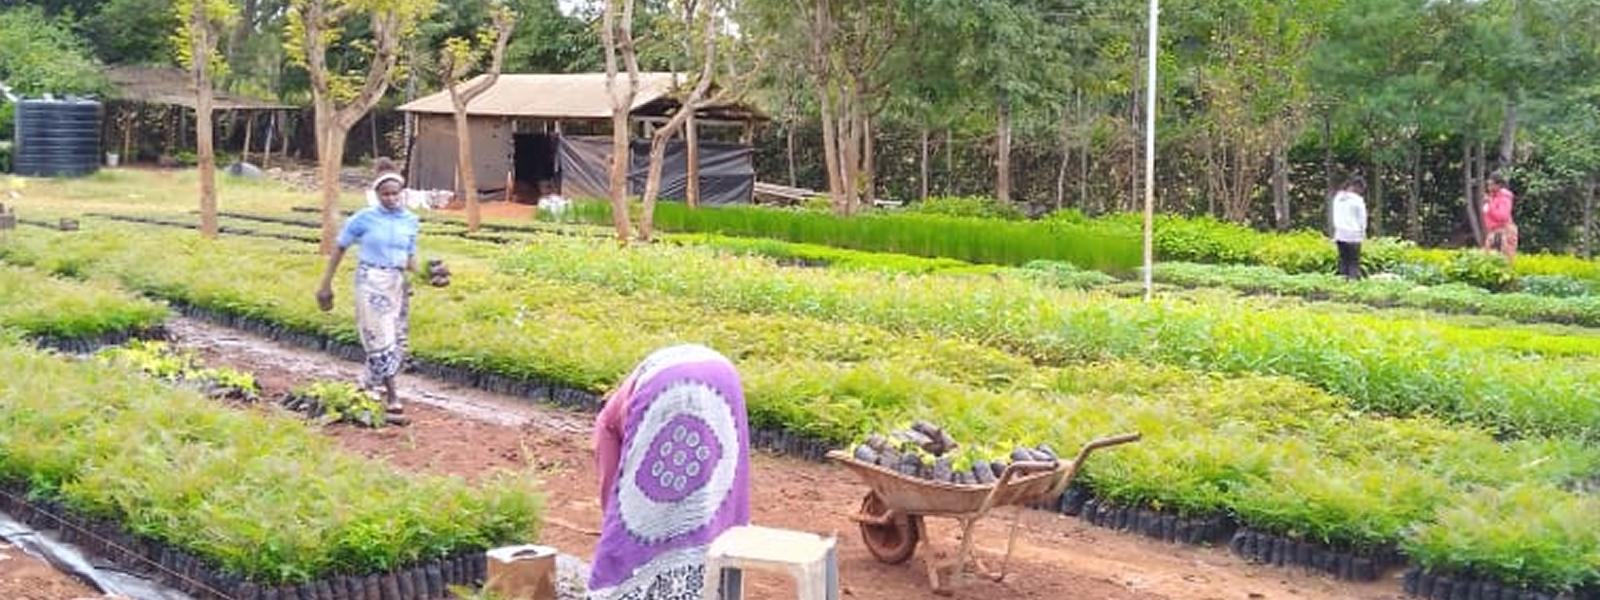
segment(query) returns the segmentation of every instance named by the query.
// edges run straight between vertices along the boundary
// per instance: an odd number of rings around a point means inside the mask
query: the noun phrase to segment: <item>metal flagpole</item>
[[[1146,92],[1146,117],[1145,166],[1144,171],[1145,189],[1143,236],[1143,279],[1146,302],[1150,301],[1153,296],[1152,272],[1153,268],[1154,157],[1155,143],[1156,75],[1157,53],[1159,0],[1150,0],[1148,11],[1148,41],[1147,58],[1148,66]]]

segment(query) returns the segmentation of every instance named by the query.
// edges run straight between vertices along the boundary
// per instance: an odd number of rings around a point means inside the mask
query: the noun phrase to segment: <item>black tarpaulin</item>
[[[699,142],[700,205],[744,204],[750,202],[755,180],[752,148],[746,145],[710,142]],[[604,198],[609,196],[609,175],[611,152],[611,138],[601,136],[562,136],[558,144],[558,160],[563,194],[569,197],[587,197]],[[687,180],[687,145],[681,141],[670,141],[667,146],[663,163],[660,199],[682,201],[686,198]],[[650,141],[635,139],[630,149],[629,187],[631,195],[643,194],[648,172]]]

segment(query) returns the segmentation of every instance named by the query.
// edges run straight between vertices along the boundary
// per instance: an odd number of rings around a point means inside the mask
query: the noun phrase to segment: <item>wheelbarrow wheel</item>
[[[914,554],[922,532],[923,520],[921,516],[909,516],[898,514],[892,517],[886,525],[864,522],[859,523],[863,540],[869,552],[879,561],[888,564],[901,564],[910,559]],[[869,492],[862,501],[861,515],[873,517],[886,517],[890,512],[888,507],[874,492]]]

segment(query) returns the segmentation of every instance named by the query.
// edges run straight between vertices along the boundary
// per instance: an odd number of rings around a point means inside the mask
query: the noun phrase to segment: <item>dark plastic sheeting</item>
[[[751,147],[737,144],[699,142],[700,205],[748,204],[753,193],[755,177]],[[611,137],[589,136],[561,136],[558,142],[558,166],[563,194],[569,197],[609,197]],[[668,142],[663,164],[660,199],[681,201],[686,198],[687,180],[687,145],[681,141]],[[632,142],[628,180],[631,194],[643,194],[648,172],[650,142],[636,139]]]
[[[122,572],[114,566],[85,557],[76,545],[59,541],[54,535],[36,530],[0,512],[0,537],[31,555],[43,559],[55,567],[98,589],[103,593],[118,594],[137,600],[193,600],[192,597],[152,581]]]

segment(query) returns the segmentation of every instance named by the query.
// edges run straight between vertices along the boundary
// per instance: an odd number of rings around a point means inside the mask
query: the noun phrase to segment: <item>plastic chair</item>
[[[703,595],[704,600],[740,600],[743,596],[743,570],[756,570],[788,575],[796,581],[799,600],[839,600],[836,549],[836,538],[795,531],[753,526],[738,526],[723,532],[708,548]]]

